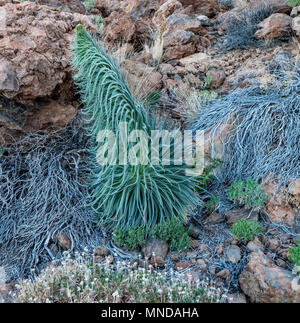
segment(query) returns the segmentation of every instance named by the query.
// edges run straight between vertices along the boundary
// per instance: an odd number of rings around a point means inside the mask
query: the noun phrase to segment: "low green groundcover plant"
[[[299,6],[300,6],[300,0],[289,0],[288,3],[288,5],[292,7]]]
[[[265,207],[265,203],[268,197],[262,192],[262,185],[260,185],[252,179],[250,178],[246,180],[238,180],[233,182],[230,186],[227,191],[227,195],[229,199],[235,203],[240,205],[244,205],[246,208],[250,208],[261,209]]]
[[[206,203],[206,207],[209,212],[212,212],[217,206],[220,200],[221,199],[217,196],[211,196],[209,200]]]
[[[294,247],[289,249],[289,260],[297,266],[300,266],[300,238],[298,241],[298,245]]]
[[[85,0],[84,3],[84,5],[87,11],[88,11],[92,10],[95,6],[95,2],[97,1],[93,0]]]
[[[186,227],[182,221],[178,221],[177,219],[171,218],[165,222],[155,225],[152,229],[150,234],[152,238],[156,238],[164,240],[169,242],[169,247],[171,251],[183,251],[189,249],[191,243],[191,239],[188,233],[191,231],[191,227]]]
[[[113,235],[113,239],[116,244],[124,248],[125,249],[130,251],[135,250],[145,245],[146,241],[146,229],[140,226],[134,226],[136,227],[128,228],[120,228],[120,227],[116,229]]]
[[[99,265],[95,265],[90,262],[85,255],[77,255],[73,260],[70,256],[66,256],[61,265],[52,264],[42,271],[40,275],[33,281],[29,279],[21,281],[18,286],[18,291],[16,294],[15,302],[20,303],[203,303],[220,302],[226,298],[226,295],[222,295],[218,290],[209,287],[203,283],[198,282],[194,282],[190,279],[184,280],[183,275],[175,272],[169,273],[169,278],[164,274],[128,265],[128,264],[118,262],[114,267],[107,264]]]
[[[189,234],[191,227],[186,227],[183,222],[175,218],[170,218],[164,222],[154,225],[148,233],[144,227],[138,226],[130,228],[117,228],[114,233],[113,238],[114,242],[125,249],[130,251],[135,250],[145,245],[148,236],[149,237],[159,239],[161,239],[169,243],[169,247],[171,251],[183,251],[189,249],[191,244],[191,238]]]
[[[262,230],[262,229],[259,223],[255,220],[251,220],[243,218],[234,223],[232,227],[231,231],[233,235],[240,239],[248,241],[254,239],[255,235],[259,234]]]

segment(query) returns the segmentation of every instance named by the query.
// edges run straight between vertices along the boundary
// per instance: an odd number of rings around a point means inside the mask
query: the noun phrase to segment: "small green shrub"
[[[211,196],[209,200],[206,203],[206,207],[208,210],[208,211],[212,212],[216,207],[218,205],[219,201],[220,200],[218,196]]]
[[[256,220],[250,220],[243,218],[234,223],[232,227],[231,231],[233,235],[240,239],[248,241],[253,240],[255,235],[259,234],[262,230],[261,226],[259,224]]]
[[[265,203],[268,197],[262,192],[262,185],[260,185],[256,182],[250,178],[244,181],[240,180],[236,181],[231,184],[227,191],[227,195],[230,200],[237,204],[241,205],[245,205],[246,208],[250,208],[261,209],[265,207]]]
[[[95,0],[85,0],[84,3],[84,5],[87,11],[88,11],[92,10],[95,6]]]
[[[293,7],[300,6],[300,0],[289,0],[288,3],[289,6]]]
[[[192,227],[186,227],[183,222],[175,218],[170,218],[164,222],[157,224],[153,226],[148,234],[144,228],[140,226],[125,229],[119,228],[114,232],[113,239],[116,244],[123,248],[127,250],[135,250],[145,245],[148,235],[152,238],[161,239],[169,243],[169,247],[171,251],[183,251],[189,249],[191,244],[191,239],[188,234]]]
[[[289,260],[297,266],[300,266],[300,238],[298,241],[298,246],[296,246],[292,248],[289,249]]]
[[[214,99],[218,98],[218,93],[214,91],[203,90],[202,89],[199,93],[198,99],[202,101],[210,101]]]
[[[191,237],[187,234],[191,231],[191,227],[186,227],[183,222],[178,220],[174,218],[171,218],[164,222],[154,225],[150,233],[150,237],[161,239],[169,242],[169,247],[171,251],[183,251],[189,249],[191,244]]]
[[[211,87],[211,83],[212,79],[211,76],[207,75],[209,76],[205,76],[203,81],[201,83],[201,88],[204,90],[209,90]]]
[[[97,27],[99,31],[100,32],[101,32],[105,24],[105,21],[101,15],[89,15],[89,17],[92,21]]]
[[[131,251],[143,246],[146,242],[146,232],[144,228],[140,226],[136,226],[136,227],[121,229],[123,228],[117,228],[114,234],[113,238],[115,243],[117,243],[119,246]]]

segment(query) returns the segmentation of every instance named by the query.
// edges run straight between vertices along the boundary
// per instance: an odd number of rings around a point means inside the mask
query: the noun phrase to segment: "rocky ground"
[[[75,27],[79,22],[104,41],[112,54],[119,61],[133,92],[141,98],[151,91],[162,91],[164,99],[160,107],[161,113],[170,117],[178,124],[185,126],[197,113],[185,104],[184,98],[204,90],[214,91],[219,95],[223,95],[237,88],[246,88],[255,83],[266,88],[273,78],[267,67],[282,53],[296,59],[299,55],[300,19],[300,7],[291,8],[286,1],[278,0],[265,1],[270,6],[262,12],[266,16],[259,22],[250,38],[240,25],[236,44],[227,37],[233,17],[243,19],[245,10],[252,11],[262,4],[256,0],[199,0],[195,1],[183,0],[97,0],[88,8],[80,0],[70,0],[0,1],[0,144],[5,147],[29,133],[67,126],[75,118],[81,107],[72,78],[70,46],[73,40]],[[263,232],[247,244],[234,239],[230,232],[231,225],[239,219],[249,217],[249,210],[236,208],[223,213],[215,212],[207,216],[192,215],[192,249],[184,253],[168,252],[168,246],[161,241],[149,241],[144,250],[129,254],[112,245],[107,237],[104,247],[95,249],[95,257],[112,263],[119,258],[137,262],[142,266],[148,266],[148,262],[160,268],[184,269],[196,278],[212,281],[219,287],[229,290],[232,302],[285,302],[289,300],[300,303],[300,288],[295,288],[295,276],[292,272],[293,267],[288,258],[288,249],[296,245],[300,232],[300,178],[290,186],[288,200],[284,188],[277,189],[277,183],[273,181],[265,182],[264,191],[268,198],[265,211],[250,214],[262,223]],[[56,242],[63,250],[72,247],[68,234],[57,236]],[[8,293],[15,284],[10,282],[0,286],[0,300],[9,301]],[[152,259],[153,249],[156,258]]]

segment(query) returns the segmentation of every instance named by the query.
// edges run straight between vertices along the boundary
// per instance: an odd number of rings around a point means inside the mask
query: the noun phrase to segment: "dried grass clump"
[[[222,183],[227,182],[231,183],[236,180],[250,178],[256,181],[271,176],[276,177],[280,182],[284,183],[300,177],[300,152],[299,148],[300,136],[300,67],[298,63],[282,61],[274,71],[278,81],[266,88],[254,87],[236,90],[224,97],[213,101],[202,108],[197,120],[192,125],[192,130],[203,130],[209,132],[212,145],[212,155],[214,159],[214,142],[220,131],[224,135],[222,159],[222,165],[218,177]]]
[[[87,254],[77,254],[74,260],[67,254],[60,265],[54,263],[45,269],[34,281],[30,280],[21,281],[18,287],[19,291],[15,300],[18,303],[180,303],[184,302],[193,303],[214,303],[224,301],[227,295],[222,295],[220,291],[213,288],[205,287],[205,283],[194,282],[190,279],[184,280],[181,274],[173,272],[168,276],[164,273],[153,272],[142,268],[138,268],[129,265],[123,262],[119,262],[114,266],[106,264],[99,265],[95,265],[90,262]]]
[[[85,173],[84,169],[85,165],[84,148],[88,146],[89,139],[85,134],[81,120],[75,120],[72,124],[64,129],[47,134],[39,133],[30,134],[25,138],[9,147],[5,148],[4,154],[0,159],[0,265],[5,268],[8,280],[19,279],[31,274],[31,269],[36,269],[44,265],[55,257],[50,247],[52,236],[65,232],[69,237],[73,248],[82,248],[86,245],[93,243],[93,239],[101,241],[101,235],[95,224],[95,214],[88,206],[88,191],[84,184]]]
[[[258,28],[258,24],[271,15],[274,11],[273,7],[268,3],[258,5],[253,8],[246,8],[238,15],[232,15],[227,23],[226,29],[225,31],[226,33],[224,37],[222,37],[220,46],[222,50],[228,51],[236,49],[246,49],[252,46],[256,46],[260,43],[253,37]]]
[[[218,2],[219,6],[224,8],[228,10],[233,9],[234,7],[234,5],[233,0],[218,0]]]

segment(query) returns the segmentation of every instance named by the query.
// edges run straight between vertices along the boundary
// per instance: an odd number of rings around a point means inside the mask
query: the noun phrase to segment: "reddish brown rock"
[[[100,256],[104,257],[109,255],[109,250],[105,247],[97,247],[99,248],[95,248],[94,251],[94,255],[96,256]]]
[[[272,5],[273,9],[275,13],[280,13],[289,15],[292,9],[292,8],[288,3],[289,0],[269,0],[271,5]],[[259,0],[262,1],[264,0]],[[251,0],[253,1],[255,0]]]
[[[279,13],[275,13],[261,22],[258,27],[258,31],[255,33],[254,37],[258,39],[272,39],[291,35],[292,28],[292,19],[289,15]]]
[[[176,270],[180,270],[185,269],[193,264],[189,263],[191,262],[178,262],[177,264],[176,262],[174,269]]]
[[[122,0],[95,0],[94,7],[100,11],[102,16],[105,17],[106,17],[114,11],[117,11],[121,10],[124,4],[124,1]]]
[[[182,13],[173,13],[173,14],[169,16],[166,20],[166,22],[168,26],[168,32],[171,33],[178,29],[192,32],[196,33],[196,34],[200,32],[201,26],[201,21],[199,20]]]
[[[164,258],[157,256],[152,256],[150,259],[150,263],[153,267],[157,267],[161,268],[165,267],[165,263]]]
[[[70,105],[63,105],[56,101],[50,101],[50,102],[35,109],[34,109],[28,113],[26,122],[23,128],[24,131],[36,131],[51,126],[51,127],[60,128],[65,126],[69,124],[77,114],[77,110]]]
[[[184,67],[191,65],[193,65],[197,67],[202,66],[206,67],[204,68],[206,69],[209,65],[211,61],[211,59],[209,55],[205,53],[197,53],[183,58],[179,60],[179,64],[183,66]]]
[[[218,13],[219,9],[219,6],[217,1],[215,0],[180,0],[180,1],[184,7],[191,6],[192,6],[194,12],[196,13],[200,13],[210,18],[214,16]]]
[[[207,270],[207,266],[204,260],[202,259],[198,259],[196,263],[197,267],[202,271],[206,271]]]
[[[208,225],[212,225],[219,224],[223,222],[224,222],[224,218],[218,213],[215,212],[210,215],[209,216],[209,217],[205,219],[204,224]]]
[[[264,250],[264,246],[263,245],[257,237],[255,237],[255,239],[249,242],[248,242],[247,246],[247,250],[251,252],[258,252],[259,250],[263,251]]]
[[[227,282],[229,281],[230,275],[230,271],[228,269],[224,269],[222,270],[217,273],[217,277],[218,277],[225,280]]]
[[[18,4],[13,4],[9,3],[1,7],[0,15],[1,19],[0,30],[0,94],[12,99],[25,103],[32,103],[37,97],[50,97],[58,85],[62,84],[71,72],[70,63],[70,45],[73,39],[75,26],[79,23],[81,23],[91,30],[94,30],[87,17],[77,13],[71,13],[59,11],[55,8],[38,4],[33,2],[26,1]]]
[[[288,0],[268,0],[268,3],[264,0],[233,0],[233,5],[239,9],[244,9],[245,7],[252,8],[259,6],[263,6],[267,4],[272,6],[274,11],[274,13],[281,13],[290,14],[292,7],[288,5]]]
[[[220,88],[223,84],[226,78],[226,76],[224,70],[220,69],[212,68],[214,69],[209,70],[206,74],[210,79],[211,88],[216,89]]]
[[[104,256],[94,255],[93,257],[93,261],[95,264],[98,263],[102,262],[104,258],[102,257]]]
[[[146,244],[142,249],[142,251],[144,255],[145,258],[155,257],[159,257],[163,259],[165,258],[168,252],[168,244],[164,240],[158,239],[149,239]]]
[[[252,302],[263,303],[289,303],[293,302],[296,303],[300,302],[300,290],[299,285],[296,285],[297,277],[291,272],[281,268],[271,263],[271,261],[260,251],[250,254],[248,263],[246,267],[239,278],[240,285],[243,292],[249,297]]]
[[[296,16],[298,17],[293,18],[292,24],[292,28],[294,32],[295,32],[298,37],[300,37],[300,16]]]
[[[234,223],[243,218],[247,218],[251,220],[258,220],[258,213],[254,211],[247,210],[243,208],[241,209],[237,209],[231,210],[225,213],[226,218],[227,220],[227,224],[231,227]],[[251,211],[251,215],[250,213]]]
[[[123,13],[113,12],[106,21],[106,23],[104,27],[103,32],[104,37],[107,42],[128,42],[133,40],[133,37],[136,31],[136,27],[134,23],[131,19],[129,15],[124,15]]]
[[[219,255],[222,255],[223,253],[223,249],[224,245],[225,244],[222,243],[218,244],[218,245],[216,249],[216,253]]]
[[[279,239],[277,238],[272,238],[268,240],[268,248],[273,251],[275,251],[280,245],[281,244]]]
[[[169,253],[170,257],[170,259],[174,262],[178,262],[180,258],[178,254],[176,253]]]
[[[226,259],[226,261],[231,262],[235,264],[239,262],[241,258],[241,250],[238,246],[234,245],[231,245],[226,251],[225,255]]]
[[[196,44],[198,40],[197,36],[192,32],[181,30],[176,30],[170,34],[167,34],[164,40],[164,56],[163,54],[164,61],[167,61],[184,57],[188,56],[196,52]]]
[[[153,32],[157,32],[153,21],[155,13],[159,10],[161,4],[166,1],[155,0],[151,1],[146,0],[137,0],[121,1],[117,0],[113,1],[105,1],[96,1],[95,5],[100,11],[105,18],[105,26],[103,30],[103,34],[105,39],[110,42],[129,41],[134,43],[135,47],[142,48],[142,45],[152,40]]]
[[[263,191],[268,197],[266,204],[266,212],[270,217],[272,221],[278,223],[282,223],[289,226],[293,226],[295,223],[295,215],[291,207],[288,203],[287,199],[287,195],[280,189],[275,181],[268,181],[264,184]]]
[[[80,0],[37,0],[36,3],[38,4],[52,6],[57,8],[61,8],[61,10],[64,10],[68,12],[75,13],[85,14],[86,12],[85,8],[83,4]]]
[[[62,233],[57,235],[57,239],[61,247],[64,247],[62,248],[69,250],[67,249],[71,249],[72,245],[71,241],[70,240],[70,239],[66,233]]]
[[[121,63],[120,65],[124,72],[125,76],[130,88],[134,94],[140,97],[142,93],[148,94],[148,93],[162,89],[162,75],[153,68],[143,63],[128,59]]]
[[[196,240],[192,240],[191,243],[191,247],[192,249],[196,249],[199,248],[200,244],[201,244],[200,241]]]
[[[200,38],[203,28],[201,24],[201,21],[194,16],[190,16],[180,11],[180,6],[179,2],[175,0],[176,1],[169,1],[162,5],[154,17],[157,33],[161,35],[162,39],[163,55],[163,60],[168,61],[174,59],[179,59],[190,55],[196,52],[198,44],[201,42]]]

